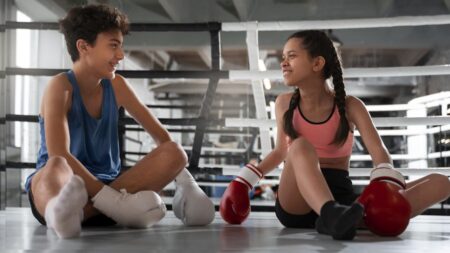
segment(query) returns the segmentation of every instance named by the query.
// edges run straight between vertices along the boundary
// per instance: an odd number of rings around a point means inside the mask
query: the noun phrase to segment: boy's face
[[[99,78],[114,79],[115,75],[116,68],[119,62],[124,58],[124,54],[122,46],[123,44],[123,36],[120,30],[114,30],[113,31],[103,32],[98,34],[94,45],[87,45],[86,55],[85,53],[87,63],[94,71],[98,73]]]

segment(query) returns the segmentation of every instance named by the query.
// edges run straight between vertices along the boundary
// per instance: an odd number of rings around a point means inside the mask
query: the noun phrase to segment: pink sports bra
[[[336,105],[328,118],[322,122],[310,122],[302,113],[299,106],[298,106],[293,115],[293,125],[299,136],[303,136],[307,140],[313,145],[319,158],[333,158],[350,156],[352,152],[353,140],[353,131],[350,131],[346,140],[342,146],[331,144],[333,141],[339,125],[340,115]]]

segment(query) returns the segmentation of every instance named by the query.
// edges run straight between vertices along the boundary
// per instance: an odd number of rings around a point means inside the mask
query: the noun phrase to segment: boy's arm
[[[67,78],[63,75],[58,75],[51,79],[45,92],[42,101],[43,105],[41,113],[45,123],[46,144],[49,157],[56,156],[61,156],[65,158],[75,174],[79,175],[84,180],[89,196],[94,196],[101,188],[104,185],[94,177],[70,152],[70,138],[67,117],[67,113],[69,109],[70,90],[64,84],[68,82]]]
[[[116,97],[117,102],[119,107],[124,107],[137,122],[149,133],[158,145],[171,140],[169,133],[162,125],[159,121],[150,111],[139,99],[131,87],[128,83],[125,78],[117,74],[115,79],[112,81]]]

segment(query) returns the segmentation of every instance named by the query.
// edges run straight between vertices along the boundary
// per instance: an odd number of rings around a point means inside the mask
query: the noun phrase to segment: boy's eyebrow
[[[122,44],[122,42],[120,40],[113,38],[109,40],[115,42],[116,42],[120,44]]]

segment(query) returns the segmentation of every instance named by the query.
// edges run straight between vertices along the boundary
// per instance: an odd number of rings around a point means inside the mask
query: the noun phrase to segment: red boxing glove
[[[411,214],[411,207],[404,195],[404,190],[399,185],[384,181],[373,181],[366,187],[357,201],[363,205],[365,209],[364,221],[369,230],[374,233],[381,236],[396,236],[401,234],[406,228],[408,226]]]
[[[240,172],[236,179],[231,182],[222,197],[219,210],[222,217],[225,221],[231,224],[241,224],[248,216],[250,212],[250,205],[249,192],[258,181],[262,178],[263,174],[259,171],[257,167],[251,164],[247,164]]]

